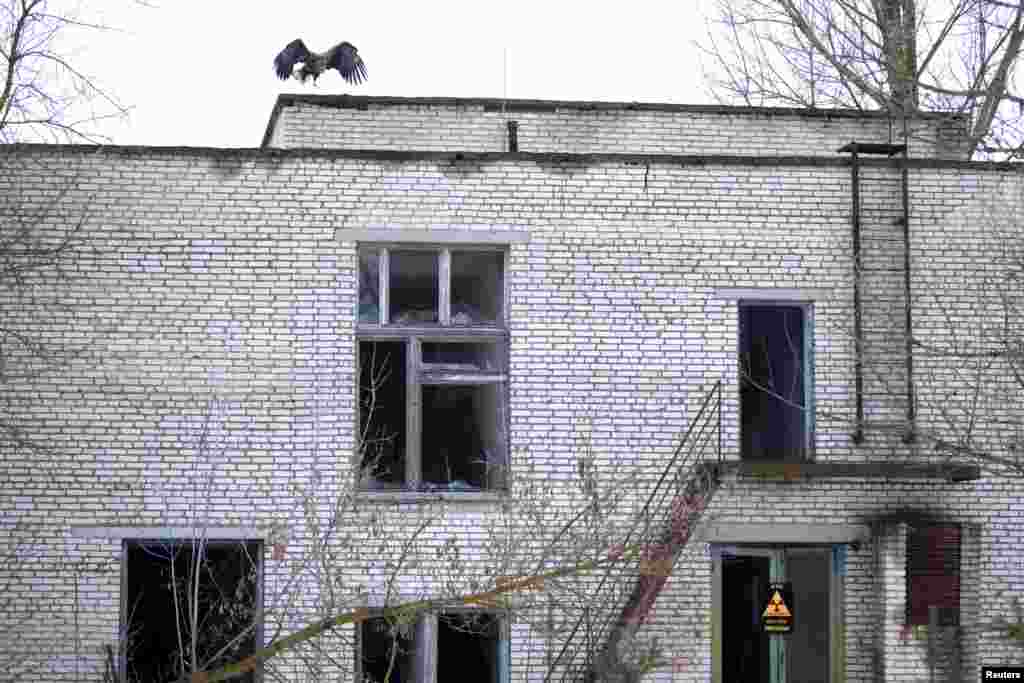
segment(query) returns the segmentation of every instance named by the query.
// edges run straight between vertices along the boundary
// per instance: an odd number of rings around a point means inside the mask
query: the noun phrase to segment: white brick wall
[[[836,156],[836,150],[851,141],[894,142],[902,141],[902,123],[892,128],[887,117],[847,111],[624,103],[558,102],[435,98],[405,98],[281,95],[268,127],[264,143],[271,147],[295,148],[509,152],[507,121],[516,121],[519,152],[711,155],[751,155]],[[909,123],[911,153],[915,156],[957,158],[951,130],[956,130],[957,121],[924,116]]]
[[[331,497],[349,481],[353,443],[356,268],[354,230],[526,230],[531,240],[510,245],[511,454],[516,497],[547,488],[546,526],[495,504],[364,505],[344,509],[330,560],[343,579],[335,605],[378,601],[383,564],[418,532],[423,564],[400,581],[399,595],[410,598],[442,590],[445,577],[488,584],[494,525],[517,524],[521,541],[504,573],[526,571],[534,550],[582,498],[574,479],[578,453],[590,447],[606,477],[634,483],[662,468],[711,384],[724,381],[725,456],[737,458],[737,308],[728,288],[794,288],[814,292],[816,451],[820,461],[942,460],[928,446],[870,434],[864,446],[853,447],[844,419],[853,413],[849,169],[838,163],[791,160],[556,158],[390,158],[347,153],[0,147],[0,211],[24,212],[65,191],[47,227],[89,213],[68,283],[29,282],[40,301],[3,300],[4,321],[80,350],[67,366],[3,386],[14,414],[54,449],[34,453],[3,446],[1,507],[34,544],[15,564],[11,607],[0,623],[20,634],[7,648],[46,654],[26,669],[76,681],[102,669],[102,645],[116,642],[120,607],[120,541],[71,531],[96,525],[234,525],[288,538],[285,560],[265,556],[268,622],[302,625],[329,609],[330,598],[308,568],[294,603],[278,600],[292,570],[311,552],[305,520],[329,521]],[[965,605],[964,667],[969,679],[981,664],[1023,664],[1020,652],[983,625],[1009,613],[1003,595],[1024,593],[1024,530],[1018,482],[992,477],[969,483],[831,479],[775,483],[729,477],[705,514],[717,522],[869,523],[907,509],[978,526],[976,584],[963,587],[978,603]],[[1019,173],[976,164],[912,169],[915,320],[926,341],[974,334],[992,311],[990,280],[1001,276],[1002,247],[1021,243]],[[471,129],[493,113],[467,107],[391,106],[321,110],[301,103],[281,111],[278,146],[307,146],[300,130],[331,121],[330,145],[417,147],[439,128],[457,131],[462,149],[501,149],[454,126],[468,117]],[[880,605],[872,546],[849,551],[845,604],[847,681],[868,681],[882,665],[888,680],[920,680],[912,664],[919,643],[899,641],[892,632],[902,608],[898,578]],[[663,633],[668,655],[687,660],[671,681],[707,680],[711,669],[710,563],[702,544],[686,550],[658,604],[652,631]],[[689,153],[685,140],[650,133],[680,112],[577,112],[533,136],[522,111],[521,148],[539,147]],[[973,443],[995,451],[1020,427],[1021,391],[998,364],[981,368],[986,409]],[[842,145],[858,121],[770,117],[781,135],[756,149],[761,153],[812,154]],[[955,439],[944,409],[970,399],[949,394],[965,364],[920,358],[922,427]],[[521,622],[513,627],[514,678],[537,678],[543,655],[525,641],[538,624]],[[702,113],[703,141],[728,139],[735,117]],[[210,448],[198,454],[195,441],[208,414]],[[700,154],[754,152],[734,141]],[[461,550],[458,563],[443,552],[450,536]],[[408,126],[413,116],[428,121],[419,131]]]

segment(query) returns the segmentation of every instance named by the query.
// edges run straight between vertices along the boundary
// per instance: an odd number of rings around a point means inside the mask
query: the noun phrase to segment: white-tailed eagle
[[[318,77],[325,71],[332,68],[336,69],[347,82],[357,84],[367,79],[367,70],[355,47],[347,42],[342,42],[324,53],[315,53],[308,50],[300,38],[289,43],[274,59],[274,68],[279,79],[286,80],[292,75],[296,64],[302,63],[302,67],[293,75],[304,83],[311,75],[315,83]]]

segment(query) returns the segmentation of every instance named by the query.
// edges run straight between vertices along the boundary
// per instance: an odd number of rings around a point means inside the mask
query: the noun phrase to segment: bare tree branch
[[[92,124],[103,119],[127,114],[127,108],[90,76],[57,51],[56,42],[64,30],[71,28],[104,31],[117,30],[102,24],[81,19],[70,14],[48,11],[49,0],[0,0],[0,133],[0,143],[31,141],[62,142],[101,142],[107,140],[93,129]]]

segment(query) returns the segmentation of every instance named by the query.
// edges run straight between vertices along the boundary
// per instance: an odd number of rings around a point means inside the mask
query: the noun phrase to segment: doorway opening
[[[741,681],[752,683],[820,683],[836,680],[842,665],[840,661],[841,581],[836,574],[832,546],[811,546],[779,547],[748,546],[728,548],[717,555],[714,567],[714,645],[713,682]],[[762,617],[771,596],[768,585],[773,582],[790,583],[792,596],[787,607],[793,615],[792,631],[785,634],[767,634],[762,624]]]
[[[809,307],[799,304],[741,303],[739,309],[739,362],[741,423],[741,455],[744,459],[783,460],[804,460],[810,458],[812,429],[811,344]]]
[[[722,669],[722,681],[745,681],[751,683],[769,683],[769,636],[761,632],[761,618],[760,611],[764,592],[770,580],[770,557],[737,556],[722,558]]]

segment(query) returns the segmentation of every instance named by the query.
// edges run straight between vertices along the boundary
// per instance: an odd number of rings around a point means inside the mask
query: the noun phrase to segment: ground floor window
[[[358,646],[359,664],[358,680],[364,683],[432,683],[461,680],[489,683],[506,683],[510,680],[507,629],[507,620],[500,614],[471,610],[459,610],[423,615],[412,621],[401,622],[382,618],[369,619],[360,625]]]
[[[236,661],[252,653],[260,636],[261,577],[260,573],[261,543],[257,541],[211,541],[190,539],[186,540],[134,540],[125,542],[122,617],[122,664],[124,681],[158,683],[177,680],[196,670],[207,670]],[[250,674],[237,680],[255,681],[255,674]]]

